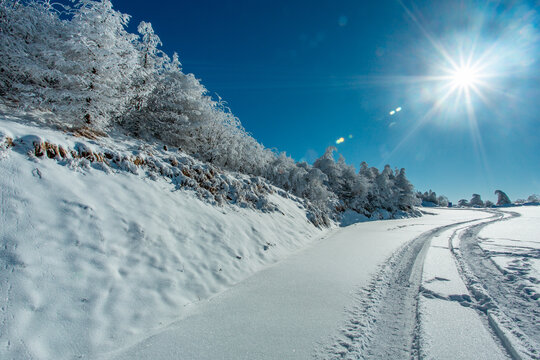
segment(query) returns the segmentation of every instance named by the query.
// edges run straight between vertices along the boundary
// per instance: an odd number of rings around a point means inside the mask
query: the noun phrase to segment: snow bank
[[[114,138],[87,140],[63,132],[43,129],[0,119],[0,192],[1,196],[0,237],[0,297],[2,301],[0,312],[0,359],[63,359],[95,355],[138,341],[146,334],[182,317],[189,312],[190,305],[226,289],[264,267],[285,257],[323,233],[306,218],[306,209],[301,201],[259,180],[217,171],[180,153],[156,148],[144,148],[134,141],[118,143]]]

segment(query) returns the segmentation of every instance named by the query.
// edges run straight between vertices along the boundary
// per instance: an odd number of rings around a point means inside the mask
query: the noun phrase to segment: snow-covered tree
[[[151,23],[142,21],[137,28],[142,40],[137,43],[137,47],[138,53],[136,67],[132,79],[132,87],[133,95],[130,101],[131,110],[139,111],[143,109],[150,95],[160,81],[159,76],[162,70],[168,65],[168,70],[174,74],[181,66],[176,53],[174,54],[172,62],[169,62],[167,55],[157,48],[163,44],[159,37],[154,31]]]
[[[469,204],[470,206],[483,207],[484,207],[484,203],[481,199],[481,196],[478,194],[473,194]]]
[[[45,1],[30,0],[24,3],[5,0],[0,5],[0,48],[2,52],[0,58],[0,92],[8,99],[22,107],[30,107],[50,110],[60,116],[63,124],[80,126],[86,123],[98,129],[105,129],[113,118],[121,114],[129,96],[130,80],[135,58],[134,37],[125,30],[129,17],[114,10],[110,1],[76,0],[69,6],[62,6]]]
[[[534,194],[533,194],[529,196],[527,200],[528,203],[532,203],[537,204],[535,203],[540,203],[540,195]]]
[[[511,204],[511,202],[509,198],[504,192],[500,190],[496,190],[495,193],[498,197],[497,204],[499,206],[503,205],[507,205]]]
[[[332,153],[337,150],[331,146],[312,166],[304,162],[298,163],[289,157],[266,148],[250,135],[221,98],[214,99],[194,75],[183,73],[177,53],[170,59],[160,48],[161,42],[150,23],[141,22],[138,27],[139,35],[128,33],[126,29],[130,17],[115,10],[110,0],[62,0],[52,3],[47,0],[0,0],[0,100],[5,104],[22,108],[48,110],[57,115],[55,122],[65,127],[90,127],[97,134],[117,128],[133,136],[150,142],[159,141],[221,168],[267,178],[274,184],[315,204],[319,210],[329,214],[350,209],[368,216],[378,209],[410,211],[417,201],[404,169],[394,171],[388,165],[381,171],[362,162],[359,173],[341,157],[336,163]],[[437,197],[429,192],[428,197]]]
[[[65,45],[71,34],[67,22],[61,21],[58,13],[49,2],[37,1],[29,1],[25,4],[15,0],[1,0],[0,6],[0,93],[2,101],[24,108],[40,108],[44,110],[51,109],[51,99],[68,96],[70,92],[62,93],[66,90],[78,86],[77,80],[69,77],[62,69],[75,65],[64,59]]]
[[[447,197],[442,195],[438,197],[437,200],[438,205],[444,207],[448,207],[449,203],[449,201]]]
[[[486,208],[490,208],[494,206],[493,202],[489,201],[491,200],[486,200],[485,205]]]
[[[390,177],[392,170],[389,165],[386,165],[383,170],[375,178],[375,185],[377,188],[379,199],[379,205],[380,207],[389,211],[394,211],[394,203],[393,199],[395,195],[393,187],[393,181]]]
[[[470,206],[469,202],[465,199],[461,199],[458,201],[458,205],[461,206],[467,207],[465,206]]]
[[[425,206],[430,206],[439,205],[437,194],[430,189],[430,190],[423,193],[419,192],[415,195],[421,200],[421,203]]]
[[[399,192],[399,206],[401,210],[408,210],[413,208],[416,204],[416,197],[414,193],[414,188],[413,186],[406,177],[404,167],[399,172],[395,179],[395,185]]]
[[[131,98],[131,82],[136,63],[136,50],[134,44],[136,36],[127,32],[125,28],[131,16],[115,11],[110,0],[76,0],[75,5],[76,10],[70,23],[73,35],[70,39],[71,48],[66,58],[79,62],[79,66],[74,71],[73,76],[78,76],[83,86],[76,94],[78,101],[73,103],[75,119],[84,118],[85,123],[90,124],[94,127],[102,129],[110,125],[112,119],[119,117],[123,113],[128,102]]]

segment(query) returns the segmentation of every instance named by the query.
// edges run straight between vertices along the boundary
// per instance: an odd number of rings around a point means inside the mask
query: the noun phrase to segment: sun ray
[[[442,106],[448,97],[452,95],[452,91],[447,91],[447,93],[433,105],[430,109],[420,120],[416,122],[411,130],[406,133],[392,151],[388,153],[388,154],[383,161],[385,163],[421,128],[429,121]]]
[[[471,95],[469,89],[465,89],[465,102],[468,115],[468,119],[470,130],[471,136],[473,140],[473,144],[477,156],[480,161],[483,168],[484,173],[491,179],[491,171],[488,164],[487,158],[483,144],[483,141],[479,130],[475,111],[472,102]]]
[[[409,17],[418,27],[423,34],[437,51],[444,57],[446,61],[452,65],[452,66],[457,67],[457,65],[444,47],[440,42],[435,40],[433,36],[424,28],[417,18],[401,0],[398,0],[399,4],[402,6],[406,13]]]

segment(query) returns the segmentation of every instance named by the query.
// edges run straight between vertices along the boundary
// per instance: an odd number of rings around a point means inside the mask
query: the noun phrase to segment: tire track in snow
[[[380,268],[369,285],[355,294],[355,304],[348,312],[348,320],[338,336],[333,339],[332,343],[316,354],[314,358],[325,359],[402,359],[419,357],[418,324],[417,304],[420,293],[420,289],[424,259],[432,238],[451,228],[485,219],[474,219],[441,226],[423,233],[405,244],[388,258]]]
[[[449,244],[458,264],[460,274],[469,291],[477,303],[475,307],[486,319],[489,325],[510,354],[515,359],[540,359],[540,328],[537,323],[540,316],[540,304],[524,294],[519,285],[519,281],[509,278],[493,263],[489,255],[480,246],[479,232],[485,227],[497,221],[507,221],[522,215],[515,212],[506,212],[496,211],[500,215],[495,220],[471,226],[461,233],[459,248],[454,248],[450,238]],[[505,213],[511,216],[505,217]]]

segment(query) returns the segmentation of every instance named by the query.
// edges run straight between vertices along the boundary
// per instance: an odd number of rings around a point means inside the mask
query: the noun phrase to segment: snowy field
[[[308,221],[306,209],[300,200],[272,191],[258,193],[256,201],[234,204],[209,201],[193,190],[180,189],[167,177],[150,175],[137,166],[129,170],[74,158],[70,160],[35,155],[35,141],[64,145],[68,149],[90,149],[96,154],[108,148],[116,154],[139,154],[137,144],[117,144],[85,140],[64,133],[6,121],[0,122],[0,267],[0,359],[363,359],[398,358],[472,359],[539,358],[539,262],[540,206],[482,210],[429,208],[420,218],[366,222],[322,231]],[[226,184],[245,183],[233,174],[221,174]],[[170,156],[162,149],[154,156]]]

